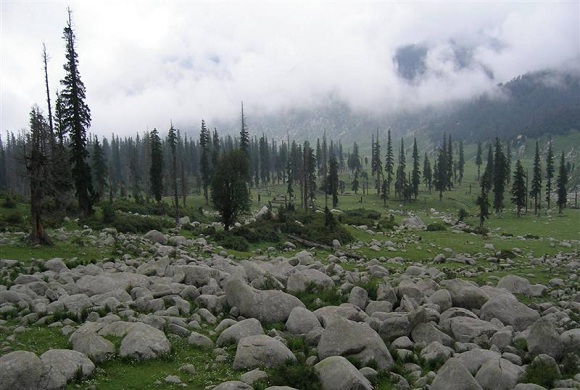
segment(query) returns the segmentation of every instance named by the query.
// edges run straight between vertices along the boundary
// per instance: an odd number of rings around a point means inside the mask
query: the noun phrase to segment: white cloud
[[[580,55],[578,2],[448,2],[249,2],[107,1],[70,1],[76,32],[81,75],[86,86],[93,119],[91,131],[101,134],[131,134],[153,128],[166,129],[170,121],[197,127],[202,117],[208,120],[238,117],[241,100],[253,116],[298,107],[314,106],[330,96],[343,100],[356,110],[379,112],[465,98],[526,72],[558,65]],[[69,2],[8,1],[2,1],[2,34],[1,39],[2,79],[1,130],[16,130],[27,126],[29,108],[35,103],[43,105],[45,101],[41,57],[42,42],[46,42],[52,58],[49,64],[52,93],[59,87],[58,80],[63,77],[64,44],[61,38]],[[393,56],[399,46],[418,43],[426,44],[430,49],[426,58],[427,70],[418,83],[410,84],[397,77]],[[454,62],[451,41],[458,45],[471,47],[475,64],[459,69]],[[484,71],[483,65],[496,77],[492,81]]]

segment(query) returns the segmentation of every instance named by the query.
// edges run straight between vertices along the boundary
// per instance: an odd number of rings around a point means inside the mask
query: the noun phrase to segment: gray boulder
[[[47,270],[54,271],[52,272],[58,273],[69,270],[68,269],[68,268],[61,258],[53,258],[44,262],[43,267]]]
[[[290,292],[300,292],[305,291],[308,287],[313,285],[321,289],[334,288],[334,281],[326,274],[318,270],[309,268],[304,268],[306,269],[297,270],[290,275],[287,282],[287,290]]]
[[[494,333],[498,331],[498,327],[490,322],[468,317],[454,317],[441,322],[441,327],[457,341],[462,342],[478,342],[482,337],[489,339]]]
[[[350,303],[356,306],[357,306],[363,310],[365,309],[369,299],[368,296],[368,292],[363,288],[358,286],[354,286],[356,287],[353,287],[349,294],[348,303]]]
[[[425,223],[417,216],[413,216],[407,218],[402,221],[401,226],[402,227],[410,229],[421,230],[425,229],[426,227]]]
[[[514,294],[521,294],[526,295],[528,292],[531,285],[527,279],[520,276],[514,275],[506,275],[499,280],[497,286],[499,288],[504,288],[510,292]]]
[[[213,390],[253,390],[253,387],[241,381],[228,381],[220,384],[213,388]]]
[[[388,370],[394,366],[394,362],[384,342],[375,330],[366,324],[354,322],[341,317],[337,317],[330,322],[324,331],[317,348],[320,361],[331,356],[341,356],[350,357],[359,360],[362,364],[366,364],[371,361],[375,361],[379,370]]]
[[[523,368],[512,363],[505,359],[501,358],[489,360],[483,364],[477,373],[475,379],[481,386],[485,390],[510,390],[514,388],[522,376],[524,372]]]
[[[286,322],[285,327],[290,333],[295,334],[306,334],[315,328],[322,326],[314,313],[307,309],[302,307],[295,307],[291,312]]]
[[[386,317],[381,323],[379,327],[379,333],[381,337],[388,341],[391,341],[399,337],[404,336],[409,336],[411,329],[411,325],[408,314],[404,313],[389,313]]]
[[[227,302],[230,307],[237,307],[241,315],[258,319],[259,321],[268,323],[285,322],[288,318],[292,310],[296,307],[305,307],[303,303],[297,298],[289,294],[276,290],[267,290],[263,291],[254,289],[239,279],[233,279],[225,286],[225,290]]]
[[[494,318],[498,319],[505,325],[512,325],[516,331],[522,331],[535,322],[540,318],[539,313],[520,302],[515,297],[508,295],[504,295],[502,296],[495,297],[487,301],[481,308],[480,315],[480,319],[488,321]]]
[[[152,242],[157,243],[164,245],[168,242],[167,237],[162,233],[156,230],[151,230],[144,235],[144,238]]]
[[[68,382],[75,380],[84,380],[91,376],[95,369],[95,365],[87,356],[80,352],[72,350],[59,349],[45,351],[40,357],[46,368],[49,379],[48,387],[53,388],[64,388]]]
[[[170,352],[171,346],[168,339],[163,332],[149,325],[142,323],[136,323],[122,340],[119,352],[121,357],[130,357],[139,360],[145,360],[154,359]]]
[[[215,344],[219,347],[230,345],[236,345],[241,339],[245,337],[264,334],[262,327],[260,322],[254,318],[250,318],[241,321],[225,329],[219,336]]]
[[[575,329],[571,329],[566,331],[561,334],[561,342],[564,346],[565,352],[569,352],[578,355],[580,358],[580,327]]]
[[[452,300],[451,295],[448,290],[444,289],[439,289],[429,296],[429,301],[439,306],[441,312],[445,311],[452,307]]]
[[[415,343],[422,342],[426,344],[436,341],[451,348],[456,341],[448,335],[438,329],[431,323],[421,323],[415,326],[411,332],[412,339]]]
[[[431,390],[483,390],[482,388],[468,370],[463,366],[459,360],[455,358],[451,358],[439,369],[430,387]]]
[[[420,357],[424,359],[427,362],[442,361],[446,361],[453,356],[453,350],[449,347],[443,345],[437,341],[433,341],[423,349],[422,349],[420,353]]]
[[[472,375],[476,375],[476,374],[484,363],[490,360],[498,359],[502,356],[499,353],[491,350],[477,348],[467,351],[455,356],[455,357]]]
[[[470,310],[475,309],[480,309],[483,304],[490,298],[481,288],[474,284],[460,279],[453,279],[451,280],[445,280],[441,282],[441,285],[447,289],[450,293],[453,305],[458,307],[465,308]]]
[[[564,346],[561,337],[556,330],[556,327],[553,321],[547,317],[542,317],[533,324],[530,328],[529,334],[527,341],[528,350],[533,356],[541,354],[546,354],[558,360],[562,355]]]
[[[46,368],[41,359],[32,352],[24,351],[15,351],[6,354],[0,357],[0,390],[40,390],[46,388]]]
[[[94,363],[100,363],[109,359],[115,354],[115,347],[112,342],[97,334],[99,327],[95,327],[92,323],[86,323],[75,331],[71,336],[69,340],[72,345],[72,349],[82,353],[91,359]]]
[[[241,339],[238,343],[233,365],[233,369],[252,369],[260,367],[274,367],[283,365],[289,361],[296,362],[296,358],[287,346],[278,340],[265,335],[259,335],[255,336],[249,336]]]
[[[544,387],[536,384],[528,383],[520,383],[516,385],[513,390],[548,390]]]
[[[196,332],[192,332],[188,338],[188,344],[191,345],[196,346],[203,349],[211,349],[215,346],[214,345],[213,341],[209,338],[208,337]]]
[[[345,358],[341,356],[331,356],[321,361],[314,366],[314,369],[320,380],[323,390],[372,390],[373,388],[370,382],[360,371]]]

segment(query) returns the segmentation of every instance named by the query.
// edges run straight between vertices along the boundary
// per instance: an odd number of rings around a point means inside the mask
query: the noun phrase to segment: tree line
[[[177,225],[181,206],[187,206],[187,196],[194,192],[202,194],[207,206],[211,202],[221,214],[226,228],[230,227],[241,212],[248,210],[250,203],[249,187],[269,190],[274,185],[284,185],[283,201],[288,208],[312,209],[317,196],[323,194],[325,207],[338,207],[340,195],[349,190],[356,193],[370,194],[371,187],[385,204],[390,199],[406,202],[417,200],[422,182],[426,192],[437,191],[440,200],[444,193],[462,184],[466,164],[463,141],[453,142],[450,133],[444,134],[434,151],[420,155],[416,138],[408,150],[402,137],[397,151],[388,129],[383,155],[379,130],[370,137],[370,159],[362,154],[356,142],[345,152],[341,142],[328,141],[325,133],[313,147],[309,141],[297,142],[288,138],[279,142],[264,136],[250,136],[242,102],[239,136],[221,135],[215,127],[212,131],[202,119],[198,137],[189,137],[171,124],[165,136],[156,129],[130,137],[97,137],[88,133],[91,121],[90,109],[85,103],[86,89],[81,80],[70,9],[63,33],[66,48],[65,77],[61,82],[62,90],[56,93],[54,114],[49,90],[46,48],[43,47],[47,117],[36,104],[31,108],[28,132],[7,133],[5,143],[0,136],[0,191],[28,196],[31,201],[32,239],[36,242],[49,242],[42,226],[42,211],[49,199],[55,208],[66,209],[71,207],[75,198],[79,214],[84,218],[91,217],[95,203],[130,197],[137,203],[162,201],[163,197],[171,196]],[[530,184],[519,159],[512,174],[511,150],[509,141],[505,148],[497,137],[487,148],[487,160],[482,176],[483,146],[479,141],[475,161],[481,191],[477,201],[481,225],[490,214],[490,205],[496,213],[501,213],[505,207],[504,197],[510,183],[511,202],[516,206],[518,216],[527,203],[528,195],[534,200],[534,212],[538,213],[545,199],[547,209],[551,207],[551,196],[555,187],[559,212],[566,206],[568,173],[571,169],[562,152],[556,179],[552,146],[550,142],[543,170],[537,143]]]

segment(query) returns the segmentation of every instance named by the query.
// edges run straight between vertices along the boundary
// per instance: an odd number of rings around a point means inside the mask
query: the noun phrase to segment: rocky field
[[[27,263],[1,258],[0,264],[0,389],[125,388],[106,375],[112,370],[148,367],[135,388],[292,389],[505,389],[580,388],[580,243],[569,240],[556,255],[531,258],[519,255],[516,247],[508,257],[495,253],[492,241],[471,254],[442,251],[426,262],[406,261],[403,253],[392,253],[399,244],[377,234],[372,241],[341,246],[337,241],[329,254],[314,248],[299,249],[292,243],[253,252],[248,258],[230,254],[203,237],[186,238],[178,232],[163,234],[154,230],[143,236],[118,233],[113,229],[68,232],[62,228],[55,239],[65,241],[81,237],[87,245],[114,248],[115,255],[95,262],[57,258]],[[23,336],[42,328],[65,339],[58,348],[30,348]],[[19,240],[19,234],[7,233],[0,240],[4,246]],[[516,275],[519,268],[534,271],[529,277]],[[545,283],[529,282],[542,273]],[[554,269],[568,277],[550,277]],[[377,253],[374,257],[352,253]]]

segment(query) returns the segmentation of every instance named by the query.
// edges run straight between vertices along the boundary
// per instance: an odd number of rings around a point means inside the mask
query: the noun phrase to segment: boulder
[[[100,363],[105,361],[112,357],[115,353],[115,347],[113,343],[96,333],[99,329],[90,323],[86,323],[75,331],[71,336],[69,340],[72,345],[72,349],[82,353],[91,359],[94,363]]]
[[[452,307],[452,300],[451,295],[448,290],[444,289],[439,289],[429,296],[429,301],[439,306],[441,312],[445,311]]]
[[[213,341],[209,338],[208,337],[196,332],[191,332],[190,336],[188,338],[188,344],[191,345],[196,346],[203,349],[211,349],[215,346],[214,345]]]
[[[157,243],[164,245],[168,242],[167,237],[162,233],[156,230],[151,230],[144,235],[144,238],[152,242]]]
[[[316,288],[323,289],[334,288],[334,281],[327,275],[319,270],[307,268],[305,269],[297,270],[290,275],[287,282],[287,290],[290,292],[300,292],[304,291],[311,286],[315,286]]]
[[[388,341],[391,341],[399,337],[404,336],[409,336],[411,329],[410,325],[409,316],[405,313],[389,313],[386,317],[381,323],[379,327],[379,333],[381,337]]]
[[[341,356],[331,356],[321,361],[314,366],[314,369],[319,378],[323,390],[372,390],[373,387],[368,379],[363,376],[357,368],[345,358]]]
[[[580,358],[580,327],[575,329],[571,329],[564,332],[560,336],[562,344],[566,353],[570,353],[578,355]]]
[[[259,321],[254,318],[249,318],[236,323],[229,327],[224,330],[219,336],[215,344],[219,347],[230,345],[237,345],[240,340],[245,337],[265,334]]]
[[[520,302],[514,297],[510,295],[504,295],[495,297],[489,300],[481,307],[480,314],[480,319],[488,321],[496,317],[505,325],[512,325],[516,331],[522,331],[535,322],[540,318],[539,313]]]
[[[510,292],[514,294],[521,294],[526,295],[528,292],[531,285],[527,279],[520,276],[514,275],[506,275],[499,280],[497,286],[499,288],[504,288]]]
[[[430,390],[483,390],[482,388],[466,368],[457,358],[452,358],[447,360],[445,364],[439,369],[431,385]]]
[[[322,326],[314,313],[307,309],[302,307],[295,307],[291,312],[286,322],[285,327],[290,333],[295,334],[306,334],[315,328]]]
[[[63,349],[47,350],[40,357],[46,368],[49,375],[49,382],[48,387],[53,388],[64,388],[68,382],[75,380],[84,380],[91,376],[95,369],[95,365],[87,356],[80,352],[72,350]]]
[[[341,317],[335,317],[328,325],[324,331],[317,348],[319,358],[322,360],[331,356],[343,356],[352,358],[358,360],[363,364],[367,364],[371,361],[375,361],[379,370],[388,370],[394,366],[394,362],[384,342],[378,334],[378,333],[365,323],[359,323],[351,321]]]
[[[274,367],[286,364],[289,361],[295,362],[297,359],[287,346],[278,340],[265,335],[258,335],[254,336],[249,336],[241,339],[238,344],[233,364],[233,368],[237,370],[242,369],[252,369],[260,367]]]
[[[556,327],[553,321],[547,317],[542,317],[533,324],[529,329],[529,334],[527,338],[527,343],[528,351],[534,356],[541,354],[546,354],[558,360],[562,355],[564,346],[561,337],[556,330]]]
[[[296,307],[305,307],[303,303],[296,297],[278,290],[255,290],[239,279],[234,279],[225,285],[225,290],[227,302],[230,307],[237,307],[241,315],[258,319],[261,322],[269,323],[284,322],[287,320],[292,310]]]
[[[367,303],[369,299],[368,296],[368,292],[363,288],[358,286],[354,286],[356,287],[353,287],[349,294],[348,303],[350,303],[356,306],[357,306],[363,310],[366,308]]]
[[[498,359],[493,359],[489,360],[483,364],[476,374],[475,379],[484,390],[510,390],[514,388],[524,373],[524,369],[521,367],[516,365],[505,359],[502,358]]]
[[[0,357],[0,390],[41,390],[46,388],[46,368],[41,359],[32,352],[24,351],[15,351],[6,354]]]
[[[433,341],[423,349],[422,349],[420,353],[420,357],[428,363],[438,361],[444,362],[453,356],[453,349],[449,347],[443,345],[437,341]]]
[[[369,316],[357,306],[353,305],[349,303],[344,303],[339,306],[325,306],[318,309],[313,312],[317,318],[322,325],[325,326],[329,323],[336,317],[340,317],[348,319],[354,321],[359,322],[363,321]]]
[[[494,351],[485,349],[476,348],[471,350],[467,351],[455,356],[455,357],[472,375],[476,375],[476,374],[484,363],[490,360],[498,359],[502,356],[499,353]]]
[[[445,280],[441,282],[441,285],[447,289],[450,293],[453,305],[458,307],[465,308],[470,310],[475,309],[480,309],[483,304],[490,298],[481,288],[474,284],[460,279],[453,279],[451,280]]]
[[[253,390],[253,387],[241,381],[228,381],[220,384],[213,388],[213,390]]]
[[[413,216],[404,219],[401,224],[401,227],[407,228],[409,229],[422,230],[426,228],[426,226],[424,222],[417,216]]]
[[[416,343],[421,342],[427,344],[436,341],[451,348],[456,341],[448,335],[438,329],[431,323],[421,323],[414,327],[411,333],[412,340]]]
[[[468,317],[453,317],[442,322],[441,327],[457,341],[466,343],[467,342],[473,342],[477,343],[482,337],[489,339],[494,333],[498,331],[498,327],[490,322]]]
[[[139,360],[145,360],[154,359],[170,352],[171,348],[169,341],[163,332],[149,325],[142,323],[136,323],[122,340],[119,352],[121,357],[130,357]]]
[[[47,270],[49,270],[54,272],[58,274],[58,273],[69,270],[68,269],[68,268],[61,258],[53,258],[44,262],[43,267]]]

